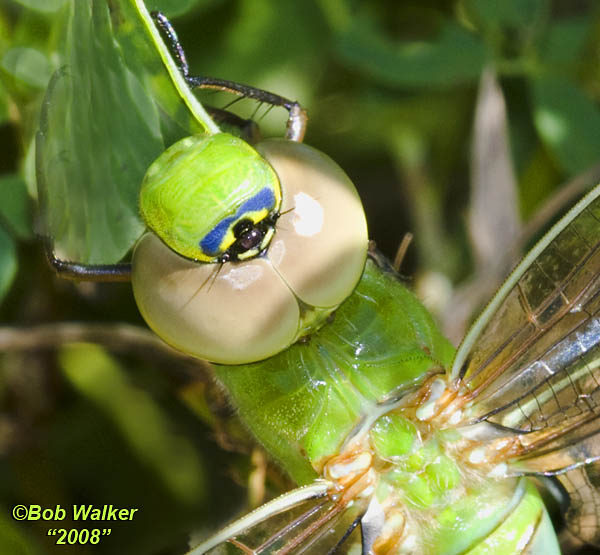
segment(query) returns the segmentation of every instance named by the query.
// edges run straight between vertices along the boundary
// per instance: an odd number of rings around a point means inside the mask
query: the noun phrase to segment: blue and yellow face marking
[[[236,236],[234,232],[235,225],[242,220],[246,219],[257,224],[266,218],[275,210],[276,204],[276,198],[272,189],[265,187],[241,205],[234,215],[227,217],[222,220],[200,240],[199,245],[203,254],[208,257],[215,258],[224,254],[238,238]]]
[[[147,226],[168,246],[179,255],[196,261],[214,263],[251,258],[264,250],[272,237],[281,202],[281,188],[278,177],[271,165],[254,148],[238,137],[222,133],[215,135],[200,135],[185,138],[168,148],[149,168],[140,191],[140,209]]]

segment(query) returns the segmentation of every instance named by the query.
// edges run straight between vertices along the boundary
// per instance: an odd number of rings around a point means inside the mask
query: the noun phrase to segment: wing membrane
[[[596,189],[568,214],[539,246],[517,268],[476,323],[458,352],[452,372],[461,377],[469,396],[476,400],[470,414],[472,422],[485,420],[522,431],[538,430],[563,423],[565,419],[597,411],[600,374],[596,361],[600,350],[600,189]]]
[[[366,510],[367,500],[354,499],[347,503],[341,503],[337,497],[328,493],[328,482],[319,481],[312,485],[292,491],[260,507],[253,512],[230,525],[190,551],[187,555],[216,554],[239,554],[246,553],[256,555],[276,554],[281,555],[298,555],[310,553],[331,553],[342,554],[351,544],[360,543],[356,530],[362,516]]]
[[[571,470],[557,477],[569,495],[569,503],[566,514],[567,527],[572,534],[586,542],[598,546],[600,543],[600,462],[595,462]]]
[[[510,464],[513,470],[557,475],[570,498],[566,519],[571,532],[587,542],[600,544],[600,395],[600,187],[596,187],[561,220],[523,260],[504,284],[469,332],[457,353],[452,372],[453,377],[459,379],[466,398],[471,401],[468,411],[468,423],[485,421],[512,431],[519,436],[519,448]]]

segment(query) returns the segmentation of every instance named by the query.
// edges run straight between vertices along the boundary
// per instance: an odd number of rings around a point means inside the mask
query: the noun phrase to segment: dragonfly
[[[593,190],[569,211],[521,261],[477,319],[456,352],[437,328],[433,319],[384,258],[368,243],[365,217],[352,183],[333,159],[302,143],[307,116],[299,104],[265,91],[227,81],[191,76],[175,30],[162,14],[150,15],[140,0],[112,4],[112,21],[131,18],[162,62],[145,93],[150,104],[158,77],[172,86],[171,96],[156,101],[173,123],[168,146],[147,164],[137,186],[145,231],[137,241],[131,262],[100,264],[60,257],[53,248],[61,227],[47,223],[49,261],[60,275],[74,279],[130,280],[141,313],[157,335],[178,349],[209,361],[247,428],[300,487],[262,506],[194,547],[190,553],[225,552],[256,553],[560,553],[554,529],[537,486],[545,487],[563,501],[566,527],[579,540],[600,547],[600,496],[598,489],[600,446],[598,345],[600,341],[600,187]],[[190,91],[196,88],[218,88],[288,109],[289,115],[285,139],[253,142],[254,126],[218,110],[211,119]],[[51,211],[53,167],[69,164],[70,156],[60,156],[61,101],[76,75],[75,66],[59,72],[49,85],[37,143],[41,211]],[[94,9],[93,18],[108,18],[104,2],[72,4],[74,26],[83,10]]]

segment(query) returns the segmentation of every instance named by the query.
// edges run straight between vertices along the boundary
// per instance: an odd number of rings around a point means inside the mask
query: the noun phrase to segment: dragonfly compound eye
[[[174,251],[190,259],[205,262],[217,262],[228,252],[227,259],[236,259],[246,252],[239,244],[235,230],[241,221],[250,228],[266,220],[270,221],[279,211],[281,200],[281,191],[278,179],[270,164],[254,149],[237,137],[223,133],[211,136],[202,135],[185,138],[171,146],[151,165],[143,181],[140,193],[140,209],[147,226],[163,240]],[[263,234],[263,243],[252,247],[254,252],[239,259],[258,254],[266,246],[272,235]]]
[[[219,264],[201,263],[179,255],[166,245],[167,241],[156,232],[147,233],[140,239],[134,251],[132,280],[135,297],[143,316],[156,333],[173,346],[194,356],[223,364],[242,364],[265,359],[285,349],[303,336],[316,330],[342,301],[350,295],[361,276],[367,252],[367,229],[361,202],[349,178],[331,159],[309,146],[285,140],[266,140],[255,147],[281,184],[281,206],[278,213],[265,219],[266,224],[242,217],[233,223],[231,231],[235,248],[259,251],[261,255]],[[266,250],[263,246],[267,235],[270,241]]]

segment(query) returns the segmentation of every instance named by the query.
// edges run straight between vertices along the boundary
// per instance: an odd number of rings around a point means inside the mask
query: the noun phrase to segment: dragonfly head
[[[132,282],[137,303],[143,316],[156,333],[173,346],[194,356],[223,364],[244,364],[268,358],[319,328],[344,299],[351,294],[363,271],[368,244],[366,222],[360,199],[350,179],[334,161],[312,147],[287,140],[266,140],[253,147],[231,135],[222,134],[211,137],[189,137],[169,148],[149,169],[142,188],[140,206],[150,231],[138,243],[134,252]],[[226,152],[218,169],[213,167],[216,157]],[[239,159],[230,151],[240,146]]]

